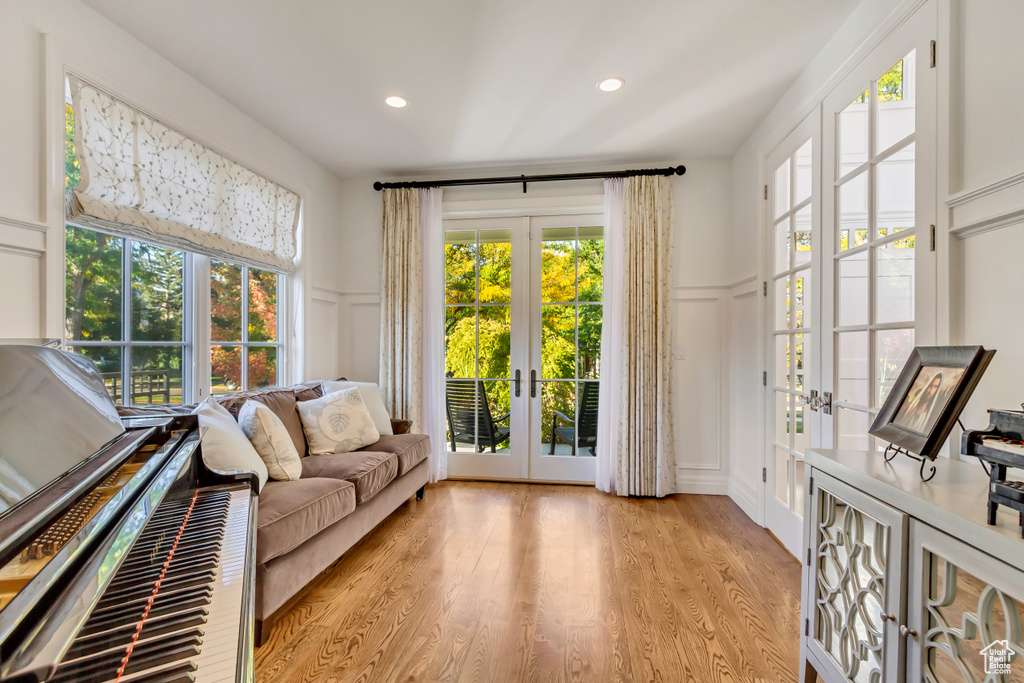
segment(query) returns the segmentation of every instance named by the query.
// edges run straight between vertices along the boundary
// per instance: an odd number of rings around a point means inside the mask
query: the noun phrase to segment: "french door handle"
[[[531,386],[530,393],[532,398],[535,398],[537,394],[536,393],[537,376],[536,370],[531,370]]]
[[[514,381],[515,385],[515,397],[521,397],[521,370],[517,369],[515,372],[515,377]]]

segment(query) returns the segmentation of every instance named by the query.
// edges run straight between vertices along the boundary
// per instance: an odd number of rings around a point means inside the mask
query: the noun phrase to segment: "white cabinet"
[[[809,451],[807,456],[804,577],[802,606],[804,629],[801,638],[801,681],[885,683],[924,681],[939,683],[1024,683],[1024,548],[1014,514],[1001,515],[995,527],[984,523],[988,479],[979,466],[950,460],[937,463],[939,475],[929,484],[919,481],[916,464],[909,461],[885,463],[879,452]]]

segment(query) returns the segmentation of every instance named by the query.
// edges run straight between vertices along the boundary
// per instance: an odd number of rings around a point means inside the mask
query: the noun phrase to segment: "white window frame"
[[[217,341],[212,339],[211,326],[212,307],[210,294],[211,280],[210,258],[202,257],[206,260],[204,287],[206,295],[202,307],[205,324],[206,347],[212,352],[212,347],[238,347],[242,349],[241,371],[241,386],[232,392],[249,390],[249,377],[248,356],[250,348],[276,348],[276,372],[275,385],[281,385],[287,375],[285,371],[287,349],[283,335],[286,312],[284,304],[288,285],[287,276],[277,272],[276,279],[277,321],[274,341],[250,341],[248,325],[249,309],[249,281],[248,274],[251,267],[221,259],[216,261],[237,266],[241,268],[241,341]],[[206,353],[205,373],[201,386],[204,387],[203,396],[212,393],[212,370],[210,363],[209,353]],[[256,269],[273,272],[268,269]]]
[[[117,341],[64,339],[67,348],[116,347],[121,349],[121,406],[133,405],[125,400],[130,397],[132,371],[131,352],[133,347],[182,347],[182,404],[192,403],[196,374],[189,370],[194,367],[194,293],[195,285],[192,253],[155,244],[151,245],[183,253],[182,331],[182,341],[150,341],[133,339],[132,318],[132,282],[131,277],[132,245],[137,242],[148,244],[152,243],[102,232],[91,227],[78,225],[67,221],[65,229],[69,226],[111,236],[121,240],[121,337]],[[65,302],[65,321],[67,314],[67,307]]]

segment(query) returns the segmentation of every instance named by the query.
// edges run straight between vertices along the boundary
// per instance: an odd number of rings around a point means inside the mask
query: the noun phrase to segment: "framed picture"
[[[995,353],[980,346],[946,346],[941,347],[917,347],[911,354],[869,431],[873,435],[907,451],[934,460]]]

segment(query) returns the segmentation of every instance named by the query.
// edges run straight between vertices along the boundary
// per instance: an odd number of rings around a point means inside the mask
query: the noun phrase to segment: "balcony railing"
[[[181,403],[181,377],[173,377],[170,369],[150,369],[133,371],[130,377],[129,405],[138,405],[143,402],[147,405],[166,405],[172,403]],[[124,403],[122,394],[123,388],[122,374],[118,372],[100,373],[108,390],[115,403]]]

